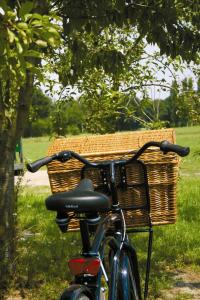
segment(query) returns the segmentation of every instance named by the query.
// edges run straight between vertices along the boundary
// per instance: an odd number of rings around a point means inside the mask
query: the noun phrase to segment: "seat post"
[[[79,221],[80,225],[80,229],[82,242],[82,250],[83,254],[84,254],[89,252],[91,247],[90,242],[89,232],[88,225],[86,221],[87,220],[81,220]]]

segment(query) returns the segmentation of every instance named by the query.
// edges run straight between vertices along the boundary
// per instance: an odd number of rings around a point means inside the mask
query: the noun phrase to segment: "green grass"
[[[47,211],[45,207],[44,200],[48,194],[37,193],[37,195],[30,194],[27,188],[19,198],[18,213],[19,214],[18,243],[17,268],[15,285],[27,290],[29,295],[29,298],[33,300],[46,299],[57,299],[59,294],[67,285],[67,280],[69,276],[67,264],[67,260],[74,255],[76,251],[80,253],[80,245],[78,235],[70,233],[66,234],[61,234],[55,223],[55,213]]]
[[[192,269],[197,272],[200,272],[200,242],[199,235],[200,213],[200,190],[199,177],[194,178],[182,178],[179,183],[178,200],[178,219],[176,224],[156,227],[154,227],[154,237],[152,259],[152,267],[150,283],[150,294],[154,300],[159,294],[160,290],[170,287],[172,283],[174,270],[181,269]],[[141,268],[144,270],[145,266],[145,250],[147,246],[145,241],[146,237],[137,236],[134,240],[137,247],[140,259]]]
[[[192,174],[190,175],[195,175],[196,173],[200,173],[200,126],[196,126],[194,127],[188,127],[176,128],[176,135],[177,143],[184,146],[189,146],[191,151],[190,150],[190,155],[189,155],[182,160],[181,169],[181,171],[187,175]]]
[[[26,161],[33,161],[43,157],[47,155],[47,150],[50,143],[52,143],[53,139],[50,139],[50,137],[38,137],[36,138],[24,138],[22,142],[23,142],[23,153]]]

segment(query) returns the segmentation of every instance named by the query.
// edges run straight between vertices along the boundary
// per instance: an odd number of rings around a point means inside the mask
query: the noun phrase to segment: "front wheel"
[[[123,252],[120,261],[120,274],[119,278],[118,291],[120,288],[120,299],[133,300],[137,300],[141,299],[139,295],[136,281],[134,269],[133,268],[133,264],[130,257],[129,256],[126,252]]]

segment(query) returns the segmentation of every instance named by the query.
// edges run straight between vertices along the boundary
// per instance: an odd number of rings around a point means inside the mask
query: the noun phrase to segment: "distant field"
[[[189,146],[191,150],[190,155],[183,159],[182,162],[181,168],[182,172],[186,175],[192,175],[199,174],[200,176],[200,126],[196,126],[194,127],[190,127],[176,128],[176,132],[177,142],[178,144],[183,145]]]
[[[33,161],[40,158],[44,157],[47,153],[48,145],[53,141],[48,137],[37,137],[35,138],[24,138],[23,141],[23,148],[24,156],[26,161]]]
[[[200,173],[200,154],[198,156],[197,153],[198,152],[200,153],[200,126],[193,127],[188,127],[176,128],[177,143],[181,145],[188,146],[192,149],[190,155],[182,160],[181,171],[186,175]],[[53,138],[51,139],[48,137],[39,137],[37,138],[29,138],[23,139],[24,156],[27,161],[32,161],[45,156],[46,155],[49,144],[53,142]]]

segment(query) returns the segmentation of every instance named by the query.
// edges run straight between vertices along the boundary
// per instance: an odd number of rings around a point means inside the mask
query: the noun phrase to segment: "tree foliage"
[[[51,113],[49,125],[51,129],[51,134],[55,136],[64,136],[68,134],[76,135],[77,134],[81,133],[83,128],[82,128],[84,112],[83,109],[80,104],[76,101],[72,99],[67,99],[67,101],[59,101],[55,102]]]
[[[28,1],[24,2],[19,1],[15,3],[7,1],[1,1],[0,22],[0,53],[1,57],[0,62],[0,114],[1,118],[0,133],[2,134],[9,129],[12,123],[13,130],[16,130],[14,135],[18,135],[19,127],[15,125],[20,111],[20,106],[28,106],[30,99],[22,99],[22,93],[24,93],[25,86],[28,85],[29,89],[33,86],[33,77],[36,76],[41,82],[42,78],[42,74],[40,64],[40,59],[52,49],[52,47],[57,47],[60,39],[58,31],[59,27],[51,21],[53,16],[41,14],[34,12],[35,8],[35,2]],[[9,6],[10,2],[13,7]]]
[[[199,46],[197,42],[199,37],[197,17],[198,13],[198,6],[188,3],[187,9],[181,1],[140,1],[136,3],[132,1],[105,1],[101,2],[93,1],[86,2],[74,1],[57,1],[58,10],[63,19],[64,32],[66,36],[64,52],[60,53],[54,70],[58,72],[60,81],[63,86],[72,85],[77,86],[81,95],[81,103],[90,108],[85,110],[84,117],[84,128],[89,131],[102,133],[117,130],[118,119],[130,119],[145,123],[151,128],[165,125],[158,120],[158,114],[155,109],[149,111],[149,115],[145,114],[145,106],[150,106],[146,95],[141,102],[136,97],[138,91],[145,93],[145,85],[149,85],[156,80],[151,69],[153,63],[157,70],[161,67],[165,70],[169,64],[173,63],[175,68],[180,67],[181,59],[175,61],[171,60],[179,55],[187,61],[198,59]],[[159,55],[145,58],[144,48],[146,42],[159,45],[160,53],[172,58],[160,67],[163,58]],[[134,99],[135,104],[130,106],[130,99]],[[156,84],[165,85],[165,79]],[[147,59],[148,63],[142,63]],[[159,58],[160,62],[155,62]],[[188,40],[193,46],[189,45]],[[129,86],[133,88],[128,90]]]
[[[69,84],[77,87],[80,96],[79,100],[84,110],[83,126],[84,130],[97,133],[113,132],[119,129],[119,120],[129,121],[135,122],[142,121],[141,113],[138,114],[140,105],[145,107],[145,101],[138,101],[137,92],[146,94],[146,87],[155,82],[155,70],[163,69],[163,64],[158,61],[160,57],[158,53],[149,55],[145,49],[145,44],[142,40],[138,42],[138,31],[125,27],[121,30],[115,26],[110,26],[101,32],[101,35],[97,36],[91,33],[77,34],[76,37],[79,40],[78,44],[83,44],[85,49],[80,58],[74,57],[74,52],[67,46],[64,52],[60,54],[60,58],[55,65],[55,70],[59,75],[60,81],[64,87],[67,86],[67,92],[69,92],[68,87]],[[164,78],[155,84],[162,85],[166,82]],[[120,56],[113,57],[113,53],[120,53]],[[148,123],[152,120],[149,116]],[[63,93],[64,99],[67,95]]]
[[[186,78],[181,82],[180,88],[176,82],[172,82],[171,92],[169,97],[165,100],[168,113],[167,117],[172,127],[173,126],[183,126],[200,125],[200,97],[199,99],[200,94],[198,88],[196,91],[194,88],[194,84],[192,78]]]
[[[198,1],[182,0],[172,1],[174,0],[164,1],[157,0],[153,1],[149,0],[135,1],[130,0],[100,1],[77,1],[58,1],[57,3],[63,19],[65,34],[68,38],[76,32],[93,32],[98,36],[101,32],[101,30],[111,24],[116,24],[116,26],[121,28],[125,25],[133,28],[137,28],[139,35],[138,39],[146,38],[147,42],[159,45],[162,54],[167,54],[174,58],[180,54],[185,60],[194,60],[199,49],[199,39],[200,35],[199,30],[199,7],[200,5]]]
[[[51,127],[50,116],[53,109],[53,103],[52,99],[44,94],[41,89],[37,88],[34,88],[30,107],[28,120],[25,126],[24,131],[24,136],[26,137],[39,136],[47,135],[51,134]]]

